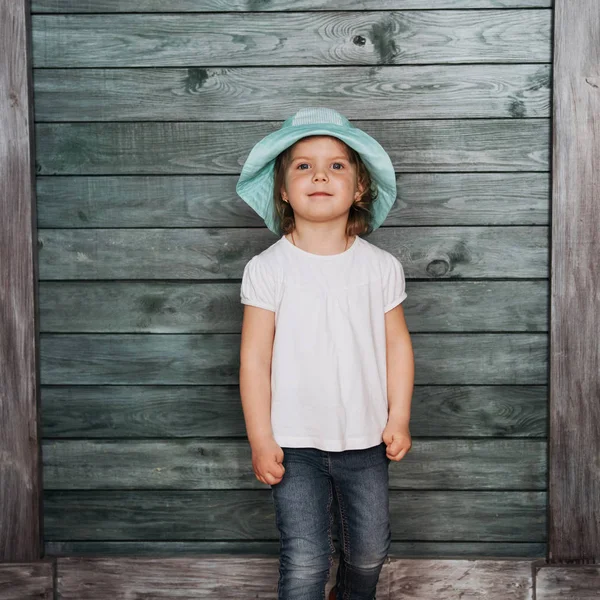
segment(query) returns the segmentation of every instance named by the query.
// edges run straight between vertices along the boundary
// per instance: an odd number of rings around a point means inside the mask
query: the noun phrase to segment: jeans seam
[[[348,532],[346,516],[340,491],[336,482],[335,484],[339,508],[340,510],[340,516],[342,535],[342,543],[344,550],[344,560],[346,556],[349,556],[349,532]],[[343,582],[344,588],[344,594],[342,600],[348,600],[349,598],[348,594],[347,575],[346,569],[344,569],[344,578]]]

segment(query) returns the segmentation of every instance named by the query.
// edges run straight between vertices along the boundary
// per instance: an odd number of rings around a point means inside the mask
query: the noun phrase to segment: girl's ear
[[[281,197],[284,202],[288,202],[288,199],[287,194],[284,187],[282,185],[280,192]]]
[[[363,182],[359,181],[357,183],[357,190],[354,197],[355,202],[360,200],[362,197],[364,193],[365,189]]]

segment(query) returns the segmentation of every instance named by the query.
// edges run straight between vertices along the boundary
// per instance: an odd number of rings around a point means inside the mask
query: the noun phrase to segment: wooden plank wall
[[[417,360],[412,429],[415,446],[407,458],[391,467],[392,557],[541,557],[546,552],[549,189],[551,56],[551,0],[370,0],[352,4],[309,0],[260,2],[171,0],[166,14],[164,1],[34,0],[32,7],[37,155],[45,537],[47,554],[278,553],[278,544],[269,489],[253,477],[237,387],[241,273],[245,262],[277,239],[235,194],[235,182],[251,146],[303,104],[336,107],[379,140],[390,153],[398,175],[399,198],[384,226],[369,238],[401,259],[407,275],[406,312]]]
[[[41,509],[42,496],[40,442],[38,428],[40,393],[38,384],[37,267],[35,247],[36,223],[34,192],[35,182],[33,166],[34,155],[31,66],[30,9],[27,0],[0,0],[0,561],[31,561],[39,558],[42,552]]]
[[[552,226],[552,286],[551,291],[552,329],[550,399],[551,415],[549,523],[549,558],[553,561],[600,562],[600,351],[598,340],[600,333],[600,209],[599,201],[600,171],[600,4],[595,0],[581,0],[576,12],[566,0],[556,0],[554,71],[557,77],[554,92],[554,128]]]

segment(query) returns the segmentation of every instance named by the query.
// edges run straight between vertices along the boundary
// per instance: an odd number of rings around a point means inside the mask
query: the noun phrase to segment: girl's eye
[[[339,162],[335,162],[332,165],[336,171],[344,168],[343,164]],[[309,167],[308,163],[300,163],[297,165],[297,169],[304,170],[303,167]],[[341,168],[337,168],[336,165],[339,167]]]

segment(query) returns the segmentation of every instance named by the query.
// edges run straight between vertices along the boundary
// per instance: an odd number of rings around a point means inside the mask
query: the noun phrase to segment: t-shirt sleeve
[[[401,263],[397,258],[390,254],[388,258],[387,274],[385,275],[383,284],[384,288],[384,312],[388,312],[402,302],[407,296],[405,289],[405,280],[404,271]]]
[[[261,262],[258,256],[254,256],[246,265],[243,272],[240,294],[241,303],[255,306],[275,312],[275,281],[268,269]]]

